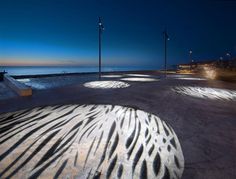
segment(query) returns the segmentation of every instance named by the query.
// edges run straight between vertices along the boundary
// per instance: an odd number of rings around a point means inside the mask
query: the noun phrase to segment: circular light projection
[[[124,82],[118,81],[91,81],[93,82],[88,82],[84,84],[85,87],[92,88],[108,89],[111,88],[126,88],[130,86],[129,84]]]
[[[124,76],[120,75],[102,75],[102,77],[109,78],[120,78]]]
[[[189,80],[202,81],[207,80],[203,78],[178,78],[176,79],[185,80]]]
[[[201,98],[215,99],[224,100],[236,100],[236,91],[229,90],[223,89],[212,88],[200,87],[193,87],[189,86],[191,87],[175,87],[174,90],[175,91],[178,93],[185,95]]]
[[[176,74],[178,75],[167,75],[168,78],[188,78],[190,76],[188,75],[182,75],[178,74],[180,75]]]
[[[146,82],[159,81],[159,80],[152,78],[123,78],[120,80],[129,81],[133,81],[142,82]]]
[[[126,74],[126,76],[130,76],[139,77],[150,77],[150,75],[142,74]]]
[[[0,137],[1,142],[0,149],[1,154],[0,171],[2,178],[10,178],[14,177],[23,178],[94,178],[129,178],[181,178],[184,167],[184,158],[178,138],[172,128],[166,123],[156,116],[140,110],[120,106],[104,105],[67,105],[63,106],[54,106],[35,108],[31,110],[26,110],[0,115],[1,121],[4,121],[4,126],[9,126],[2,133]],[[14,125],[11,124],[14,120]],[[11,120],[8,120],[10,116]]]

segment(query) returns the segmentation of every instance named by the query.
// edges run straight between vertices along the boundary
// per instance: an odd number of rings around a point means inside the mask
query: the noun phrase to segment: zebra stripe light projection
[[[126,74],[126,76],[140,77],[150,77],[150,75],[142,74]]]
[[[205,81],[207,79],[201,78],[194,78],[186,77],[188,78],[184,77],[182,78],[177,78],[175,79],[183,80],[187,80],[200,81]]]
[[[126,81],[130,81],[143,82],[147,82],[160,81],[158,79],[150,78],[123,78],[120,80]]]
[[[150,178],[181,178],[184,167],[184,159],[179,141],[173,129],[166,123],[156,116],[143,111],[121,106],[103,105],[66,105],[62,106],[54,106],[42,107],[4,114],[0,114],[0,178],[83,178],[124,178],[122,179],[137,178],[141,179]]]
[[[232,90],[223,89],[211,88],[203,87],[185,86],[175,87],[173,90],[178,93],[181,94],[194,97],[201,98],[210,99],[227,100],[236,100],[236,91]]]
[[[108,89],[110,88],[114,89],[115,88],[126,88],[130,86],[129,84],[124,82],[118,81],[91,81],[93,82],[88,82],[84,84],[85,87],[92,88]]]

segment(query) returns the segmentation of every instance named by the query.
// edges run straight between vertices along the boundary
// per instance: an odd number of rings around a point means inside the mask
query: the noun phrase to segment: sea
[[[52,74],[56,74],[75,73],[96,72],[98,72],[98,67],[93,66],[89,67],[73,66],[0,66],[0,72],[6,71],[9,75],[14,75],[18,76],[23,75],[35,75]],[[147,67],[143,66],[137,67],[138,66],[133,66],[127,67],[129,66],[116,67],[108,66],[106,67],[102,67],[102,72],[111,72],[126,71],[130,71],[149,70],[157,70],[153,67]]]

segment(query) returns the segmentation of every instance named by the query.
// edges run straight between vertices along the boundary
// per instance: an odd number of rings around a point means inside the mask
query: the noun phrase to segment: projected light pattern
[[[114,88],[112,89],[117,88],[126,88],[130,86],[129,84],[124,82],[118,81],[91,81],[93,82],[88,82],[84,84],[85,87],[92,88],[98,88],[105,89]]]
[[[181,178],[184,167],[184,158],[178,138],[172,128],[166,123],[156,116],[140,110],[120,106],[104,105],[66,105],[62,106],[56,106],[42,107],[10,113],[0,115],[1,132],[0,137],[0,178],[73,178],[168,178]]]
[[[123,78],[120,80],[129,81],[133,81],[142,82],[146,82],[159,81],[159,80],[152,78]]]
[[[224,100],[236,100],[236,91],[223,89],[212,88],[202,87],[195,87],[187,86],[189,87],[182,86],[184,87],[175,87],[174,90],[175,91],[178,93],[190,96],[201,98],[215,99]]]
[[[192,78],[188,77],[190,78],[178,78],[176,79],[185,80],[190,80],[203,81],[207,79],[202,78]]]
[[[178,74],[180,75],[167,75],[168,78],[185,78],[186,76],[186,78],[190,76],[188,75],[182,75]]]
[[[120,75],[102,75],[102,77],[109,78],[120,78],[124,76]]]
[[[142,74],[126,74],[126,76],[130,76],[139,77],[150,77],[150,75]]]

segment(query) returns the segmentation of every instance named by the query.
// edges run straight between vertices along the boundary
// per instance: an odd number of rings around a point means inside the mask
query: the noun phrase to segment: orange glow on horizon
[[[67,66],[73,66],[86,65],[90,65],[88,62],[88,64],[84,62],[79,62],[68,60],[55,60],[35,59],[33,60],[29,59],[25,58],[27,59],[18,59],[20,60],[12,59],[0,59],[0,66]]]
[[[53,66],[60,65],[58,66],[63,65],[70,65],[72,64],[60,63],[53,62],[55,63],[51,62],[22,62],[16,61],[18,62],[7,62],[3,63],[5,62],[0,62],[1,66]]]

